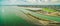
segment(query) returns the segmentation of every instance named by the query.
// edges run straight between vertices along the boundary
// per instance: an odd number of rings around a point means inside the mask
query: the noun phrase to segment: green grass
[[[56,10],[54,9],[44,8],[41,10],[48,12],[56,12]]]

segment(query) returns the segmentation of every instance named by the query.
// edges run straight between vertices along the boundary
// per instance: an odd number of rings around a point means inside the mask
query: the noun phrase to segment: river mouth
[[[46,25],[46,24],[48,25],[47,23],[44,22],[49,22],[49,20],[41,19],[41,20],[45,20],[45,21],[42,21],[40,22],[40,20],[39,17],[35,18],[31,16],[37,16],[37,15],[34,15],[35,12],[33,11],[34,13],[31,13],[29,14],[29,12],[28,11],[32,11],[32,10],[24,11],[27,10],[26,8],[23,7],[18,7],[18,6],[1,6],[1,10],[2,12],[1,12],[1,15],[2,17],[1,17],[2,23],[0,23],[6,26],[12,25],[13,26],[13,25],[18,25],[21,24],[23,26],[23,25],[29,26],[30,25],[31,26],[31,25]],[[57,21],[57,24],[60,24],[58,22],[60,22],[58,19],[58,17],[56,21]],[[54,24],[55,25],[55,23],[50,23],[50,24]],[[52,20],[52,18],[50,17],[49,18],[51,18],[50,20]],[[53,19],[54,21],[53,22],[55,21],[55,19]],[[32,9],[32,8],[29,8]],[[35,13],[38,14],[38,13]],[[41,23],[41,22],[43,22]],[[44,18],[44,17],[43,17]],[[43,24],[42,24],[43,23]],[[28,25],[27,25],[28,24]]]

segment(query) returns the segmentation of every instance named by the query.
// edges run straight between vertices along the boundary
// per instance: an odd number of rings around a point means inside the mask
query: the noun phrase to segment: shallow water
[[[15,12],[17,12],[19,11],[15,9],[17,9],[17,6],[1,6],[0,11],[0,26],[30,26],[30,24],[19,16],[15,14],[17,13]],[[21,14],[21,13],[20,12],[20,14]]]

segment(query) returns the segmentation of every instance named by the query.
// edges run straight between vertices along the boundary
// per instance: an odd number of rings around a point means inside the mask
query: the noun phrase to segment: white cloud
[[[29,3],[36,3],[36,0],[25,0]]]
[[[1,3],[1,5],[49,5],[49,4],[52,5],[52,4],[60,4],[60,2],[57,2],[57,1],[60,1],[60,0],[51,0],[51,2],[49,2],[49,0],[42,0],[41,2],[40,0],[26,0],[26,3],[25,0],[4,0],[4,1],[0,2]],[[44,3],[43,1],[45,1]],[[55,3],[54,2],[55,2]],[[57,3],[56,3],[57,2]]]

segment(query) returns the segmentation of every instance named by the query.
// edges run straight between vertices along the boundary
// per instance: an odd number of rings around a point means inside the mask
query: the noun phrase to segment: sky
[[[0,0],[0,5],[60,5],[60,0]]]

